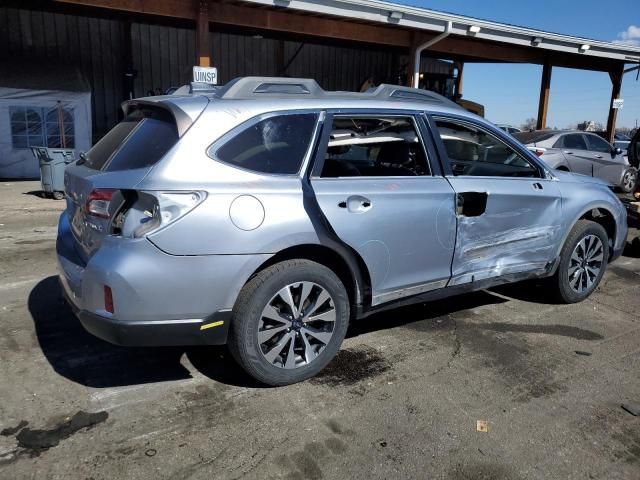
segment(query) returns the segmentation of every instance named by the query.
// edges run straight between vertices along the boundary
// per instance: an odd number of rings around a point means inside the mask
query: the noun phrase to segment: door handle
[[[603,156],[599,155],[595,155],[595,158],[601,159],[604,158]]]
[[[338,203],[338,207],[347,209],[350,213],[364,213],[372,207],[372,202],[368,198],[358,195],[352,195],[347,198],[346,201],[342,201]]]
[[[571,151],[564,151],[564,153],[571,155],[572,155],[575,153]]]
[[[538,182],[534,182],[532,185],[533,189],[536,190],[543,190],[544,188],[542,184]]]

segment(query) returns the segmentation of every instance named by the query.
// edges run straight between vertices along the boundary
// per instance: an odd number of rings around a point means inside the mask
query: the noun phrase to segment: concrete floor
[[[640,420],[619,407],[630,400],[640,403],[640,261],[631,251],[611,266],[596,294],[579,305],[552,305],[532,284],[519,284],[382,314],[354,326],[338,357],[319,378],[286,388],[257,388],[229,359],[223,348],[118,348],[86,334],[62,300],[55,275],[54,228],[63,203],[29,194],[39,188],[36,182],[0,183],[0,431],[0,478],[63,478],[324,479],[416,478],[471,479],[640,479]],[[476,432],[476,420],[488,421],[488,433]]]

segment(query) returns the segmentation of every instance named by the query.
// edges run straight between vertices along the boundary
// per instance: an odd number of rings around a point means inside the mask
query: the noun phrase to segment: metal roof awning
[[[640,63],[640,47],[555,33],[480,19],[377,0],[245,0],[240,3],[273,7],[307,14],[339,17],[376,24],[406,28],[426,32],[439,33],[443,31],[447,22],[452,22],[452,35],[534,49],[551,52],[560,52],[586,57],[599,57],[631,63]]]

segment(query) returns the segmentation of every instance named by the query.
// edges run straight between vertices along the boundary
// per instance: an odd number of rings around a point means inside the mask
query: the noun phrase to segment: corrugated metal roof
[[[474,38],[524,47],[573,54],[577,56],[596,56],[631,63],[640,63],[640,47],[556,33],[427,9],[419,7],[377,0],[243,0],[244,3],[275,7],[316,15],[323,15],[347,18],[352,20],[408,28],[433,32],[443,32],[446,22],[453,22],[452,35]],[[479,27],[479,31],[473,32],[468,29],[472,26]],[[392,17],[391,12],[397,13]]]

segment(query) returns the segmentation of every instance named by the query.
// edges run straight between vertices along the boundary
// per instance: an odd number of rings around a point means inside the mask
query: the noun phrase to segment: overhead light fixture
[[[468,29],[468,33],[471,35],[474,35],[480,32],[481,28],[479,26],[475,25],[471,25]]]
[[[391,20],[397,21],[402,19],[403,17],[403,13],[398,11],[390,11],[388,17]]]
[[[580,52],[585,52],[590,49],[590,45],[588,44],[584,44],[579,47]]]
[[[533,37],[531,41],[531,44],[534,46],[538,46],[541,42],[542,44],[543,39],[540,37]]]

